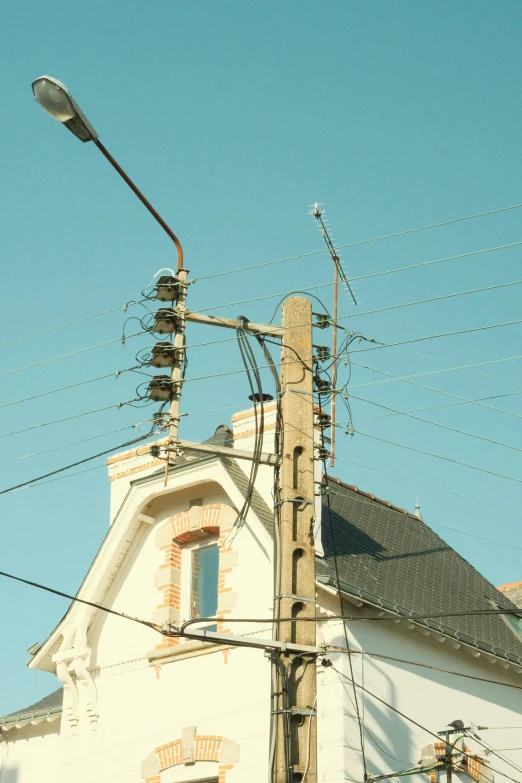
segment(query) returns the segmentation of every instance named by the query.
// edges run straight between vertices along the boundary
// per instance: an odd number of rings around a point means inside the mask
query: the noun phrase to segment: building
[[[522,580],[517,582],[511,583],[507,583],[499,587],[498,590],[502,592],[506,597],[518,607],[522,608]]]
[[[138,623],[76,601],[32,656],[30,667],[55,673],[57,689],[46,699],[1,719],[0,783],[178,783],[193,781],[228,783],[267,781],[270,714],[270,665],[263,651],[164,636],[139,620],[177,624],[193,616],[218,617],[206,626],[256,639],[270,638],[273,597],[273,554],[272,467],[262,466],[246,524],[239,530],[233,527],[248,486],[247,467],[238,460],[213,454],[187,453],[170,472],[166,487],[164,463],[140,448],[109,458],[111,488],[110,527],[77,597],[138,619]],[[478,756],[456,771],[456,777],[520,781],[522,777],[509,764],[522,765],[522,750],[485,757],[484,748],[521,748],[522,628],[514,605],[416,516],[332,477],[327,501],[318,498],[316,512],[318,643],[326,646],[318,664],[317,716],[320,781],[364,781],[364,766],[370,775],[384,775],[417,765],[423,748],[435,742],[433,735],[458,717],[468,726],[505,727],[502,731],[479,731],[481,740],[467,739],[465,747]],[[209,443],[249,448],[253,435],[252,410],[234,416],[234,430],[220,426]],[[276,412],[268,405],[265,448],[269,450]],[[510,615],[468,613],[497,607],[514,610]],[[341,611],[355,618],[346,624],[330,618]],[[266,622],[231,623],[236,618],[260,618]],[[416,781],[427,783],[428,774],[416,774]]]

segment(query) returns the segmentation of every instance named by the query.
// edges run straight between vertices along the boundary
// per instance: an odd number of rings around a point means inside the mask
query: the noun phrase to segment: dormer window
[[[217,539],[212,538],[203,540],[191,545],[187,545],[183,548],[182,569],[182,617],[184,621],[201,617],[216,617],[218,606],[218,589],[219,549]],[[216,624],[198,625],[197,628],[203,630],[216,630]]]

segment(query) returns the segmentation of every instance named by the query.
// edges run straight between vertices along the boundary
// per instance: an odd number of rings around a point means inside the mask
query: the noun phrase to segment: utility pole
[[[314,522],[314,425],[312,355],[312,306],[309,300],[294,296],[283,304],[283,336],[281,378],[282,400],[282,458],[280,476],[280,571],[278,620],[316,617]],[[277,722],[276,783],[297,783],[306,776],[306,783],[315,783],[317,776],[316,669],[315,656],[284,652],[279,654],[279,697]],[[316,622],[290,622],[279,622],[279,641],[301,644],[314,647],[316,643]]]
[[[173,341],[174,355],[171,373],[173,396],[170,404],[169,417],[169,451],[176,453],[179,449],[179,436],[180,404],[183,380],[183,374],[182,370],[185,358],[185,324],[186,314],[187,280],[188,270],[180,269],[177,274],[178,286],[178,295],[176,307],[177,318]]]

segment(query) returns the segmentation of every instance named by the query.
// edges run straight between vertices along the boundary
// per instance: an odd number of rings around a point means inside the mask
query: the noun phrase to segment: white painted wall
[[[56,781],[59,753],[59,721],[51,723],[42,723],[36,726],[28,725],[18,730],[14,728],[2,734],[4,739],[0,743],[0,783],[49,783]]]
[[[484,726],[522,726],[522,694],[520,690],[482,682],[366,655],[353,654],[351,658],[355,679],[369,691],[435,733],[455,719]],[[374,652],[512,685],[522,687],[522,677],[512,669],[506,671],[500,664],[492,665],[482,658],[474,658],[463,645],[458,651],[448,641],[441,643],[435,633],[425,636],[417,630],[408,630],[406,623],[377,622],[351,622],[348,633],[350,648]],[[337,674],[333,668],[321,669],[318,677],[320,781],[362,780],[362,761],[358,723],[355,716],[353,686]],[[367,729],[364,735],[368,771],[376,775],[403,769],[418,762],[421,747],[437,740],[363,691],[356,688],[360,711]],[[478,734],[495,748],[522,748],[522,732],[521,728],[503,731],[482,731]],[[323,638],[336,646],[346,647],[342,624],[333,621],[323,625]],[[331,651],[328,655],[336,669],[351,679],[349,656]],[[522,775],[495,757],[489,756],[492,766],[519,781]],[[522,767],[522,749],[504,754]],[[468,747],[482,755],[479,743],[469,740]],[[418,775],[413,783],[427,782],[429,777]],[[329,607],[337,611],[339,605],[328,601]],[[496,781],[502,780],[502,775],[496,774]]]
[[[86,636],[92,649],[88,665],[97,689],[100,717],[95,730],[85,718],[74,735],[63,726],[61,737],[45,724],[9,732],[9,758],[0,745],[4,766],[2,783],[139,783],[141,762],[154,748],[180,737],[184,727],[196,725],[199,733],[225,736],[240,745],[241,760],[228,774],[226,783],[267,783],[270,665],[261,650],[232,649],[228,656],[216,648],[188,658],[175,657],[158,668],[146,656],[158,641],[157,633],[124,619],[98,614]],[[216,463],[173,478],[165,494],[149,500],[164,490],[161,478],[155,484],[133,483],[126,478],[113,482],[119,499],[126,498],[122,511],[115,513],[112,532],[124,542],[132,529],[131,521],[142,508],[157,521],[152,525],[141,524],[104,599],[104,605],[149,620],[159,600],[153,577],[162,559],[155,543],[155,531],[168,517],[187,508],[191,499],[238,505],[237,492]],[[520,691],[369,656],[352,655],[355,678],[369,690],[435,732],[455,718],[490,726],[522,726],[522,703]],[[319,781],[363,781],[358,722],[354,714],[352,686],[346,681],[346,691],[332,667],[318,669]],[[460,650],[407,628],[405,624],[353,622],[349,630],[349,646],[522,686],[522,677]],[[364,734],[368,769],[372,773],[396,771],[418,761],[420,748],[434,739],[368,695],[357,692],[366,727],[381,746],[368,734]],[[239,560],[228,581],[239,596],[232,616],[269,617],[272,603],[272,544],[264,528],[252,518],[233,541]],[[215,774],[215,764],[199,764],[189,768],[179,767],[164,773],[160,783],[179,783]],[[522,730],[483,733],[495,747],[522,747]],[[318,640],[345,647],[342,625],[334,621],[322,624]],[[350,677],[349,656],[332,650],[327,654],[339,671]],[[104,577],[102,552],[87,581],[93,592]],[[337,599],[320,590],[320,607],[338,613]],[[269,629],[252,624],[239,627],[236,632],[269,635]],[[496,759],[492,764],[518,781],[522,776]],[[506,754],[522,766],[522,751]]]

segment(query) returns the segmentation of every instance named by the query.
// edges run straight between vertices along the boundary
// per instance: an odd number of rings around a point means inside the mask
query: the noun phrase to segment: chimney
[[[522,580],[514,583],[507,583],[497,588],[501,592],[511,601],[518,607],[522,609]]]

